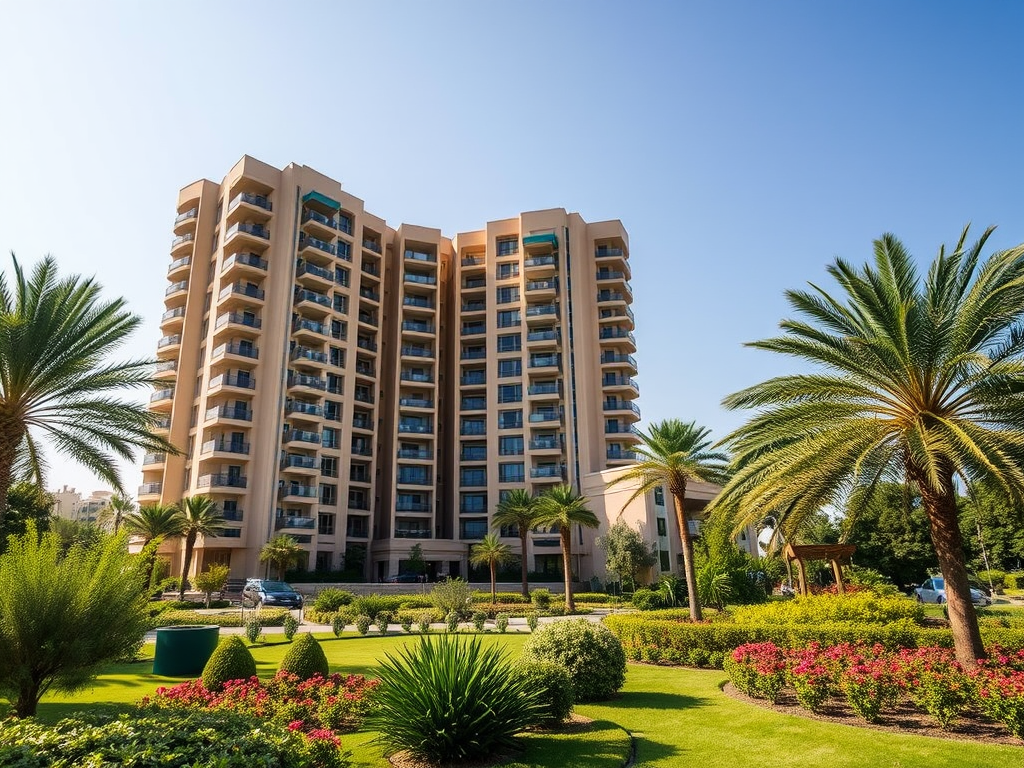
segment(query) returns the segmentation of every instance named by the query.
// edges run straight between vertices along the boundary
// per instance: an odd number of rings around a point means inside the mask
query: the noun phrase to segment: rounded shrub
[[[661,593],[655,590],[643,588],[635,591],[632,596],[631,601],[634,607],[640,610],[647,611],[659,609],[663,607],[664,603]]]
[[[547,610],[550,606],[552,597],[550,591],[544,588],[539,588],[532,591],[531,596],[531,601],[534,607],[539,610]]]
[[[361,614],[355,618],[354,623],[359,634],[363,636],[367,635],[372,622],[371,616]]]
[[[485,623],[487,619],[487,614],[482,611],[473,612],[472,621],[475,631],[480,632],[484,631]]]
[[[548,661],[561,665],[567,670],[571,678],[575,701],[580,703],[607,699],[613,696],[625,683],[626,656],[621,642],[607,627],[583,619],[555,622],[545,626],[532,634],[525,644],[523,650],[523,660]]]
[[[309,679],[318,675],[326,678],[329,674],[329,665],[325,654],[319,643],[310,633],[301,634],[281,660],[278,671],[286,671],[297,676],[302,679]]]
[[[336,637],[340,637],[349,621],[349,616],[341,611],[333,615],[331,623],[333,633]]]
[[[389,624],[394,621],[394,615],[389,611],[380,610],[375,617],[375,623],[380,634],[385,636],[387,633]]]
[[[459,635],[424,637],[398,651],[396,655],[387,654],[378,671],[380,686],[375,694],[376,708],[367,721],[368,726],[381,732],[376,742],[383,745],[386,757],[405,750],[414,759],[429,763],[444,764],[474,761],[515,747],[514,735],[538,723],[543,714],[538,693],[524,677],[515,674],[505,652],[498,646],[483,647],[478,637],[466,641]]]
[[[300,625],[298,620],[294,616],[290,615],[285,618],[283,625],[283,633],[287,641],[291,642],[297,632]]]
[[[233,680],[248,679],[257,674],[255,661],[251,653],[241,639],[237,635],[223,639],[214,651],[204,668],[202,674],[202,681],[205,688],[210,691],[220,691],[226,682]]]
[[[572,681],[568,671],[562,665],[552,662],[521,659],[515,663],[515,673],[529,682],[528,689],[537,691],[544,710],[543,717],[539,724],[548,727],[554,727],[568,718],[572,711],[574,700]]]
[[[313,604],[313,609],[318,612],[327,613],[334,613],[343,607],[351,604],[356,596],[347,591],[334,588],[328,588],[319,592],[316,597]]]
[[[498,613],[495,619],[495,624],[496,628],[499,633],[504,633],[507,631],[509,623],[509,615],[503,612],[502,613]]]

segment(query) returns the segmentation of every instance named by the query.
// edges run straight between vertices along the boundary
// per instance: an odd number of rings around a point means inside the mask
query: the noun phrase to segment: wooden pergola
[[[856,545],[846,544],[802,545],[794,545],[787,543],[784,548],[782,553],[788,563],[795,560],[797,564],[799,581],[799,594],[806,596],[808,592],[805,564],[805,560],[828,560],[831,565],[839,593],[845,592],[841,566],[850,564],[852,556],[856,549]]]

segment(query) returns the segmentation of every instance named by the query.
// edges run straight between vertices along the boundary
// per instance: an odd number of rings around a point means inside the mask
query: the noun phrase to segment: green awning
[[[313,191],[306,194],[302,197],[302,201],[305,203],[313,201],[334,210],[340,210],[341,206],[340,203],[316,191]]]
[[[553,234],[543,234],[539,235],[529,236],[523,238],[523,246],[538,245],[550,245],[554,248],[557,248],[558,242],[556,236]]]

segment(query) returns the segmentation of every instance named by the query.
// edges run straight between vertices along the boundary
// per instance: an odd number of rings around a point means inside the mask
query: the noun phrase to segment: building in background
[[[53,514],[58,517],[80,522],[96,523],[103,509],[108,505],[113,494],[109,491],[94,491],[85,499],[75,488],[64,485],[61,490],[50,492],[54,499]]]
[[[526,487],[536,494],[558,482],[584,486],[583,477],[632,461],[639,412],[627,233],[619,221],[590,223],[562,209],[527,212],[448,239],[438,229],[406,225],[392,228],[330,178],[302,165],[278,169],[244,156],[220,183],[199,180],[179,192],[156,372],[166,383],[150,397],[162,434],[182,450],[180,455],[148,454],[144,459],[139,503],[173,503],[188,495],[209,494],[221,504],[227,521],[224,535],[198,541],[195,568],[227,562],[236,578],[260,573],[259,550],[274,534],[288,533],[308,551],[308,568],[357,571],[376,581],[399,573],[418,543],[432,575],[466,576],[469,548],[490,529],[490,516],[504,491]],[[556,533],[533,531],[526,555],[533,570],[556,574],[561,563]],[[593,536],[586,535],[578,550],[580,578],[595,575]],[[514,531],[502,531],[511,547],[520,547]],[[173,557],[178,543],[164,545]]]

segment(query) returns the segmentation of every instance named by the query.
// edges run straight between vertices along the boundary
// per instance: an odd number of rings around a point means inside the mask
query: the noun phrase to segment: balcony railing
[[[297,413],[311,416],[322,417],[324,413],[323,407],[319,405],[293,401],[286,404],[285,413],[290,414]]]
[[[551,450],[560,449],[563,447],[560,439],[556,438],[537,438],[529,440],[529,446],[530,450]]]
[[[179,245],[190,242],[194,241],[194,235],[190,233],[182,235],[173,238],[171,246],[173,249]]]
[[[629,401],[605,401],[603,405],[603,411],[614,411],[629,410],[639,416],[640,414],[640,409],[638,405]]]
[[[487,452],[486,448],[474,448],[472,449],[463,449],[460,454],[460,461],[487,461]]]
[[[562,468],[557,466],[543,466],[531,468],[530,473],[531,478],[560,478],[564,476],[564,472]]]
[[[166,461],[166,453],[148,453],[144,455],[143,461],[143,465],[162,464]]]
[[[305,529],[310,530],[316,528],[316,519],[310,517],[292,516],[283,516],[275,519],[275,530],[279,530],[287,528],[292,529]]]
[[[261,289],[255,286],[240,282],[235,283],[227,286],[221,290],[218,297],[221,301],[234,294],[241,295],[259,300],[263,300],[265,296],[265,292]]]
[[[600,330],[599,335],[599,339],[603,340],[612,339],[627,339],[631,341],[635,344],[635,337],[633,333],[625,329],[616,327],[605,327]]]
[[[431,538],[429,529],[417,529],[395,528],[395,538],[406,538],[427,539]]]
[[[410,381],[420,383],[433,383],[433,378],[432,374],[424,373],[418,373],[407,371],[402,371],[400,375],[400,380],[405,381]]]
[[[239,509],[225,509],[220,513],[225,521],[236,522],[241,522],[243,519],[243,511]]]
[[[244,407],[232,406],[219,406],[207,410],[205,414],[205,419],[209,421],[217,418],[221,418],[244,421],[252,421],[252,411]]]
[[[529,359],[529,368],[558,367],[560,366],[560,361],[558,356],[534,356]]]
[[[185,307],[178,307],[165,311],[161,316],[161,322],[180,317],[184,317],[185,313]]]
[[[470,278],[463,281],[462,287],[465,289],[474,289],[486,287],[486,278]]]
[[[437,285],[437,277],[433,275],[424,275],[413,273],[406,273],[404,277],[405,282],[408,282],[427,285]]]
[[[485,347],[475,348],[463,349],[460,356],[460,359],[465,360],[470,360],[485,359],[487,355]]]
[[[380,243],[374,240],[364,239],[362,242],[362,246],[367,249],[378,254],[382,252],[382,249]]]
[[[542,331],[532,331],[527,333],[527,342],[546,341],[556,341],[560,340],[560,335],[559,331],[553,330],[546,330]]]
[[[326,381],[318,377],[294,372],[289,372],[287,379],[287,387],[299,386],[303,386],[319,390],[325,390],[327,385]]]
[[[241,203],[244,202],[251,205],[262,208],[268,211],[272,211],[272,205],[269,201],[266,196],[243,192],[237,195],[230,201],[228,209],[229,213]]]
[[[358,294],[361,298],[376,302],[380,302],[381,296],[379,292],[366,288],[360,288]]]
[[[271,233],[260,225],[241,222],[230,226],[226,233],[226,239],[239,232],[249,234],[256,237],[269,240]]]
[[[553,316],[558,314],[558,306],[554,304],[549,304],[547,305],[536,305],[528,306],[526,310],[526,316],[531,317],[552,315]]]
[[[157,348],[163,348],[169,346],[176,345],[181,343],[181,335],[177,334],[165,336],[158,340]]]
[[[432,434],[434,430],[432,424],[419,423],[399,422],[398,427],[398,432],[401,433],[428,434]]]
[[[226,473],[218,473],[199,476],[196,481],[197,488],[214,487],[220,487],[243,488],[247,488],[247,478],[243,476],[239,476]]]
[[[329,217],[310,209],[306,209],[303,213],[302,218],[302,223],[305,223],[309,221],[314,221],[333,229],[337,229],[337,222],[333,217]]]
[[[462,398],[460,405],[460,410],[486,410],[486,398]]]
[[[557,421],[561,419],[560,413],[556,411],[544,411],[540,412],[529,413],[529,423],[539,423],[551,421]]]
[[[301,442],[313,444],[320,444],[321,440],[321,436],[318,432],[301,430],[288,430],[283,433],[283,442]]]
[[[539,281],[530,281],[526,283],[526,292],[534,291],[557,290],[559,285],[557,280],[543,280]]]
[[[232,312],[218,316],[215,322],[215,330],[229,324],[241,325],[255,329],[260,329],[262,324],[261,319],[248,314]]]
[[[637,364],[636,358],[631,355],[612,352],[603,352],[601,355],[600,360],[602,364],[612,364],[625,363],[630,365],[631,367],[636,368]]]
[[[357,347],[370,351],[377,352],[378,346],[376,342],[370,339],[363,337],[357,337]]]
[[[292,332],[303,330],[307,330],[325,336],[329,335],[329,329],[325,324],[299,317],[294,320],[292,326]]]
[[[360,402],[372,404],[376,401],[375,400],[373,392],[363,388],[356,388],[354,395],[354,399]]]
[[[435,328],[434,324],[414,321],[403,321],[401,326],[403,330],[431,334],[435,333]]]
[[[353,417],[351,427],[355,429],[369,430],[373,430],[373,421],[368,418],[361,418]]]
[[[639,392],[639,386],[635,379],[627,376],[607,376],[602,378],[602,387],[608,387],[627,386]]]
[[[428,408],[433,408],[433,400],[422,398],[399,398],[399,405],[403,407]]]
[[[397,458],[428,460],[433,457],[433,453],[431,449],[423,449],[401,448],[397,450]]]
[[[290,360],[294,361],[299,360],[305,360],[320,363],[327,363],[328,359],[327,354],[323,352],[310,349],[303,346],[296,346],[292,351],[290,355]]]
[[[486,435],[486,424],[483,422],[463,422],[460,427],[460,435]]]
[[[222,440],[211,440],[203,443],[200,449],[201,454],[216,452],[244,455],[248,455],[250,451],[250,444],[242,441]]]
[[[299,483],[292,482],[285,485],[278,489],[278,497],[291,496],[296,496],[304,498],[316,498],[318,495],[318,485],[306,485]]]
[[[180,268],[187,266],[191,263],[191,257],[188,256],[173,260],[170,264],[168,268],[169,273],[174,271]]]
[[[351,448],[351,453],[354,455],[371,457],[373,454],[373,447],[370,445],[363,445],[353,444]]]
[[[406,474],[399,473],[397,480],[397,484],[414,485],[432,485],[432,481],[430,475]]]
[[[464,385],[481,385],[486,384],[486,373],[467,373],[461,377],[460,382]]]
[[[431,300],[425,297],[407,295],[403,297],[403,305],[416,307],[433,309],[436,305]]]
[[[616,291],[599,291],[597,294],[597,302],[625,301],[626,297],[623,293]]]
[[[466,302],[461,305],[461,312],[477,312],[486,310],[486,302],[480,301],[476,302]]]
[[[606,452],[606,458],[610,460],[637,460],[637,454],[633,451],[609,448]]]
[[[183,281],[178,281],[170,284],[165,290],[165,296],[168,296],[174,293],[187,290],[188,288],[188,280]]]
[[[211,354],[211,359],[215,359],[227,354],[230,354],[251,359],[258,359],[258,349],[250,344],[244,344],[236,342],[229,342],[218,346],[214,348]]]
[[[209,381],[209,388],[212,389],[221,386],[228,386],[238,388],[251,389],[255,389],[255,380],[250,376],[240,377],[238,374],[220,374]]]
[[[486,324],[473,324],[471,325],[463,325],[461,329],[461,335],[463,336],[485,334],[486,332]]]
[[[396,501],[395,508],[397,512],[428,513],[432,511],[432,507],[430,503],[422,502],[410,502]]]
[[[557,264],[556,258],[551,255],[544,255],[542,256],[536,256],[525,259],[523,263],[525,267],[529,268],[530,267],[549,266]]]
[[[138,496],[160,494],[162,490],[162,482],[151,482],[149,483],[145,483],[139,486],[138,491]]]
[[[174,220],[175,225],[190,219],[196,218],[198,214],[198,208],[193,208],[189,210],[182,213],[178,214]]]
[[[265,271],[268,269],[268,262],[255,254],[249,253],[238,253],[230,256],[225,259],[222,266],[222,272],[226,271],[234,264],[241,264],[249,266]]]
[[[168,360],[156,364],[154,368],[154,373],[159,373],[176,370],[178,366],[178,360]]]
[[[336,257],[337,252],[335,246],[320,239],[303,234],[301,234],[299,241],[299,249],[301,250],[307,247],[311,247],[315,249]]]
[[[310,275],[319,277],[325,280],[333,282],[336,274],[331,270],[326,269],[310,263],[302,261],[298,266],[296,272],[296,277],[300,277],[304,275]]]
[[[408,260],[413,260],[432,263],[438,261],[434,254],[419,252],[409,249],[404,252],[404,258]]]
[[[174,392],[174,388],[165,388],[167,389],[158,390],[151,394],[150,398],[150,402],[153,403],[173,398]]]

